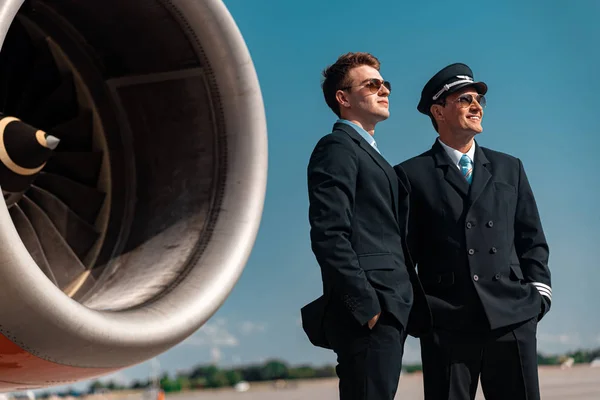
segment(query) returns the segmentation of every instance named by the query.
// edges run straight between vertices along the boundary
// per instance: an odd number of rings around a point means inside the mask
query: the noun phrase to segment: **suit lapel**
[[[436,167],[444,169],[444,179],[448,182],[465,198],[468,196],[469,190],[469,184],[452,161],[440,143],[436,140],[432,148],[436,163]]]
[[[398,179],[395,172],[392,167],[383,157],[380,153],[376,150],[350,126],[346,124],[337,122],[334,126],[334,130],[338,129],[343,131],[349,135],[358,142],[359,146],[367,152],[376,163],[385,173],[389,181],[393,198],[392,200],[394,213],[398,221],[399,217],[398,206]]]
[[[486,186],[491,177],[491,174],[488,168],[489,168],[490,163],[485,154],[475,141],[476,150],[475,148],[475,158],[473,174],[473,178],[469,194],[469,206],[475,203]]]

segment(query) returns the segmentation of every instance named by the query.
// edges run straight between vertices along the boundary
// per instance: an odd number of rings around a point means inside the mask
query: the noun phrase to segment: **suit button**
[[[466,228],[469,229],[473,228],[472,227],[472,223],[471,222],[467,222],[466,224]]]
[[[478,275],[475,274],[473,277],[474,281],[478,281],[479,279]]]
[[[473,255],[475,252],[475,250],[473,249],[469,249],[468,252],[469,255]]]
[[[487,222],[487,226],[491,228],[492,226],[493,228],[493,220],[492,222],[491,220]]]
[[[497,253],[497,249],[494,247],[493,246],[490,250],[491,253],[493,254]]]
[[[494,277],[494,281],[495,279],[496,281],[500,279],[501,275],[500,274],[496,274]]]

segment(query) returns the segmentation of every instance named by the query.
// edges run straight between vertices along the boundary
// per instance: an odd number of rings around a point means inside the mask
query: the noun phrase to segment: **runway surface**
[[[167,400],[297,400],[337,400],[337,379],[327,379],[323,380],[298,382],[296,387],[277,389],[271,384],[254,384],[248,392],[236,392],[230,389],[220,390],[208,390],[166,395]],[[540,368],[540,382],[543,400],[595,400],[600,399],[600,368],[591,368],[587,365],[583,365],[564,370],[557,368]],[[420,374],[402,375],[396,400],[423,400],[422,379]],[[484,399],[481,389],[476,399]]]

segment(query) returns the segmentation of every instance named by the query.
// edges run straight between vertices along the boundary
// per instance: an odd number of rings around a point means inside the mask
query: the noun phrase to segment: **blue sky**
[[[597,114],[600,79],[597,70],[600,60],[596,45],[600,35],[600,3],[594,0],[567,1],[512,1],[476,3],[333,0],[321,1],[225,0],[250,49],[263,91],[269,134],[269,169],[267,194],[262,223],[253,253],[237,286],[218,313],[187,341],[158,357],[162,369],[173,372],[213,360],[224,366],[278,357],[293,363],[330,363],[335,361],[334,353],[310,346],[299,324],[299,308],[321,294],[319,268],[310,249],[307,213],[306,164],[316,141],[330,130],[336,118],[324,103],[320,86],[321,70],[347,51],[369,51],[381,59],[383,77],[391,81],[394,89],[390,99],[391,118],[376,127],[377,146],[392,165],[429,149],[436,137],[428,118],[415,111],[422,86],[436,71],[455,61],[469,64],[476,78],[489,84],[488,103],[483,121],[484,132],[477,138],[480,144],[521,158],[536,196],[550,248],[550,265],[553,281],[553,308],[540,325],[538,338],[540,351],[557,352],[580,347],[600,347],[600,321],[598,317],[600,266],[596,252],[600,229],[598,155],[600,144],[600,124]],[[113,377],[126,380],[149,375],[150,362],[120,372]],[[419,361],[418,341],[408,339],[405,362]]]

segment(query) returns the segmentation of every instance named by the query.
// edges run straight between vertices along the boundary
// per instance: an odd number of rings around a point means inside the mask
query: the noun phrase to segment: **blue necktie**
[[[375,140],[373,138],[372,146],[377,152],[381,154],[378,148]]]
[[[473,172],[473,164],[470,158],[465,154],[464,153],[459,162],[460,167],[462,173],[469,184],[471,184],[472,180]]]

